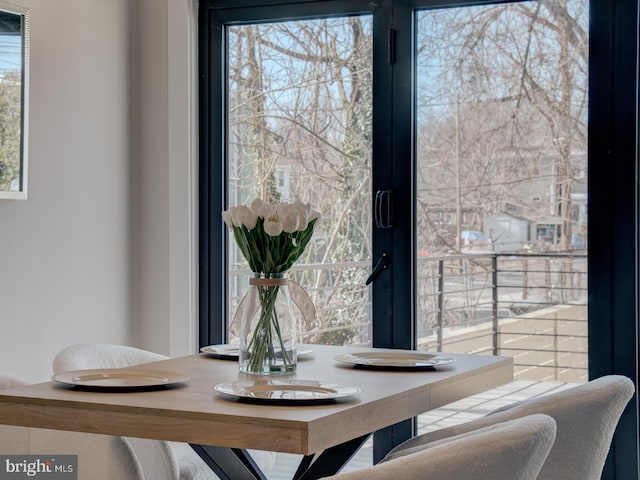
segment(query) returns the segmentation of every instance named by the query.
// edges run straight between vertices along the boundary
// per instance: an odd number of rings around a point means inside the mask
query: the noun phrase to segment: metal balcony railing
[[[587,256],[579,254],[488,254],[419,257],[416,266],[416,328],[419,350],[513,356],[516,378],[535,380],[587,381]],[[371,343],[371,307],[370,290],[364,283],[370,268],[369,261],[295,266],[290,273],[290,278],[304,286],[316,307],[316,320],[301,326],[301,342],[310,343],[366,345]],[[231,312],[245,290],[249,271],[235,269],[231,274]]]
[[[422,259],[418,264],[418,348],[434,351],[514,356],[515,378],[539,380],[586,381],[587,375],[587,255],[567,254],[479,254]]]

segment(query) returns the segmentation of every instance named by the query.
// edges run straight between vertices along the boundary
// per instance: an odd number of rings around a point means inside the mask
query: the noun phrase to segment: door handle
[[[378,190],[376,194],[374,206],[375,223],[377,228],[391,228],[393,223],[393,194],[392,190]]]
[[[381,256],[371,272],[364,285],[369,285],[379,274],[389,266],[389,257],[386,252],[382,252]]]

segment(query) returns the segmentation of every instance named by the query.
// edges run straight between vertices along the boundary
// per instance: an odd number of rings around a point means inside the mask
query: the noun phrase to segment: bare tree
[[[255,195],[273,199],[283,196],[309,202],[322,211],[323,219],[303,262],[316,263],[347,263],[370,258],[371,250],[370,238],[371,82],[371,18],[353,17],[286,22],[235,27],[231,30],[230,93],[233,100],[230,118],[230,170],[235,172],[235,180],[242,202]],[[309,288],[322,315],[318,323],[306,327],[314,333],[305,340],[326,343],[346,343],[359,331],[350,327],[353,318],[363,317],[366,268],[342,268],[331,275],[325,270],[303,273],[302,283]],[[345,288],[346,283],[357,288]]]
[[[535,219],[547,215],[562,219],[560,248],[568,247],[575,177],[585,170],[586,34],[586,0],[543,0],[534,2],[422,11],[418,16],[417,73],[417,171],[419,223],[419,245],[453,248],[463,226],[480,230],[484,216],[502,211],[508,203]],[[371,259],[371,214],[372,22],[369,15],[229,26],[228,172],[237,203],[250,201],[256,195],[271,200],[296,197],[322,210],[323,219],[302,263],[347,264]],[[333,271],[322,269],[300,272],[300,280],[311,292],[321,315],[317,324],[307,326],[311,341],[341,343],[352,341],[357,335],[351,319],[363,317],[369,298],[364,282],[368,267],[356,266]],[[546,203],[530,200],[544,190]]]
[[[439,205],[456,204],[473,209],[477,223],[484,216],[504,209],[505,202],[519,206],[533,218],[549,214],[561,219],[559,248],[569,249],[572,218],[572,191],[576,176],[586,173],[585,145],[586,141],[587,2],[583,0],[549,0],[425,12],[421,22],[418,50],[419,71],[423,75],[418,99],[422,114],[419,132],[420,153],[425,159],[421,184],[427,193],[421,197],[424,211],[438,211]],[[533,191],[541,191],[543,185],[550,185],[546,212],[530,202]],[[459,184],[455,185],[456,169],[460,169]]]
[[[21,72],[5,72],[0,79],[0,190],[8,191],[11,187],[11,181],[20,175],[21,159]]]

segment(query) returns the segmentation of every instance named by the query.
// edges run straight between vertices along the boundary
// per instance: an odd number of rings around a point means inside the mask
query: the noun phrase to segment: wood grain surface
[[[217,359],[201,353],[128,368],[132,369],[170,371],[190,375],[190,380],[183,384],[155,391],[121,392],[82,391],[50,382],[0,391],[0,423],[4,424],[168,440],[240,448],[248,448],[302,454],[311,454],[390,425],[451,402],[509,382],[513,379],[512,358],[477,355],[445,354],[456,359],[454,364],[434,370],[408,371],[385,371],[356,368],[334,361],[338,354],[372,351],[374,349],[312,345],[313,354],[299,359],[297,373],[278,378],[324,381],[358,386],[362,391],[356,396],[321,405],[259,405],[222,397],[214,391],[215,384],[245,380],[256,380],[255,376],[240,374],[236,361]]]

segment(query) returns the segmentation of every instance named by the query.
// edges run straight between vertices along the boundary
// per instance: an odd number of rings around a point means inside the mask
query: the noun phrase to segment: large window
[[[263,6],[261,2],[209,1],[200,6],[201,132],[200,345],[231,341],[228,327],[244,288],[247,267],[225,228],[219,214],[231,205],[250,202],[256,196],[271,200],[301,199],[319,209],[324,217],[309,249],[291,273],[316,304],[317,319],[302,328],[300,340],[309,343],[357,344],[508,355],[516,358],[516,375],[575,382],[613,372],[637,377],[636,278],[636,175],[637,5],[628,0],[567,0],[508,2],[368,1],[354,0],[293,2]],[[637,476],[636,408],[631,408],[621,422],[620,435],[604,478]],[[413,430],[405,424],[380,441],[379,453]],[[364,282],[377,264],[380,268],[369,286]]]
[[[350,15],[301,20],[234,25],[226,26],[226,64],[227,200],[230,205],[249,204],[256,196],[272,203],[297,199],[311,205],[323,215],[303,256],[288,275],[306,290],[316,307],[316,315],[300,324],[299,341],[305,343],[338,344],[371,344],[371,322],[369,293],[365,283],[370,265],[372,252],[370,213],[371,183],[372,43],[372,15]],[[239,300],[247,287],[247,264],[234,241],[228,240],[229,317],[233,317]]]
[[[588,377],[587,344],[587,124],[588,0],[555,1],[547,2],[524,2],[417,10],[415,14],[415,132],[417,280],[416,329],[419,347],[462,352],[491,352],[515,357],[516,379],[586,381]]]

